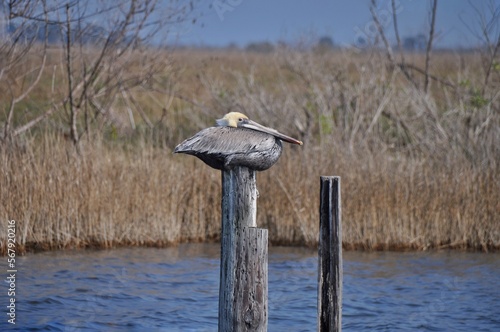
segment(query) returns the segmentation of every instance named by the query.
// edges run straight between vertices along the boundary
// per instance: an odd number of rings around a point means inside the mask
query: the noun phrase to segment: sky
[[[315,0],[311,1],[297,0],[211,0],[197,3],[196,24],[186,24],[177,31],[177,43],[185,45],[212,46],[224,47],[233,44],[243,47],[253,42],[268,41],[274,43],[279,41],[294,42],[310,39],[317,40],[324,35],[332,38],[335,44],[343,46],[354,45],[359,38],[373,37],[375,26],[369,10],[370,0]],[[437,37],[435,43],[435,47],[468,47],[477,45],[478,41],[470,29],[478,27],[478,21],[473,6],[479,6],[482,11],[486,9],[487,1],[451,0],[439,0],[437,9],[436,26]],[[430,1],[418,0],[396,0],[398,26],[401,38],[428,32],[430,19]],[[394,41],[391,0],[378,0],[377,12],[389,38]],[[499,7],[500,1],[494,0],[495,7]]]

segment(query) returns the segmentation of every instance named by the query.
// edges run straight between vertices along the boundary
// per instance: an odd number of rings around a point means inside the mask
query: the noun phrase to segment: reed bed
[[[400,72],[386,64],[382,53],[357,54],[346,51],[320,53],[281,50],[265,55],[240,52],[182,52],[172,55],[172,62],[177,69],[175,96],[164,114],[139,96],[150,119],[161,118],[153,128],[142,127],[138,118],[134,133],[128,128],[119,128],[115,136],[96,130],[81,142],[79,152],[58,130],[58,117],[48,119],[46,125],[25,135],[16,143],[0,148],[0,217],[4,220],[16,219],[18,251],[83,247],[106,248],[125,245],[164,246],[181,242],[218,240],[220,230],[220,174],[189,155],[171,155],[175,145],[229,111],[242,111],[257,121],[303,140],[303,147],[286,145],[282,158],[271,170],[257,174],[259,194],[257,224],[269,229],[270,243],[277,245],[316,245],[318,235],[319,175],[338,175],[342,177],[343,244],[346,249],[384,250],[423,250],[435,248],[473,249],[486,251],[500,248],[500,73],[496,73],[480,95],[478,91],[482,84],[481,58],[474,54],[437,54],[433,62],[433,72],[453,83],[453,87],[433,81],[430,93],[424,94],[419,87],[421,78],[416,74],[412,83]],[[1,249],[5,254],[6,226],[0,229]],[[423,58],[414,54],[416,65]]]
[[[163,151],[147,147],[134,149],[133,153],[96,143],[77,156],[70,142],[62,142],[53,137],[46,137],[41,145],[37,144],[37,149],[2,156],[2,201],[7,209],[9,217],[17,222],[18,244],[29,249],[49,249],[71,247],[101,247],[106,248],[118,245],[146,245],[163,246],[185,241],[204,241],[208,235],[216,233],[217,225],[211,223],[218,217],[210,214],[218,209],[205,209],[201,207],[209,202],[201,202],[202,193],[208,192],[218,196],[218,174],[211,174],[198,167],[185,168]],[[181,181],[182,178],[194,180]]]

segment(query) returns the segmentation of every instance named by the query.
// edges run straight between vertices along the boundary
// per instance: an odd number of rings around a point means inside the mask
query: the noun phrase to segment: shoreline
[[[114,243],[110,244],[100,243],[88,243],[81,245],[72,244],[62,245],[43,243],[30,243],[16,248],[16,253],[21,256],[46,252],[91,250],[111,250],[125,248],[133,249],[134,248],[165,248],[174,247],[187,244],[220,244],[218,238],[213,240],[187,241],[181,241],[168,243],[164,242],[156,242],[136,244],[126,243]],[[435,252],[439,251],[462,252],[493,253],[500,251],[500,246],[489,245],[482,247],[471,247],[464,244],[453,244],[431,245],[424,247],[418,247],[414,245],[389,244],[381,243],[377,244],[351,243],[343,243],[342,247],[344,251],[383,252]],[[305,245],[286,243],[273,243],[269,242],[269,247],[283,247],[304,248],[317,249],[317,245]],[[3,247],[0,251],[0,256],[7,257],[7,252]]]

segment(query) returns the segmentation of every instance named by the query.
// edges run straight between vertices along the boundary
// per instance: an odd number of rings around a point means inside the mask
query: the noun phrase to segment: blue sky
[[[338,45],[351,45],[360,37],[371,36],[374,27],[369,9],[370,0],[338,0],[334,1],[318,0],[313,1],[297,0],[211,0],[197,4],[199,14],[195,24],[185,24],[178,32],[178,43],[192,45],[223,46],[233,43],[239,46],[244,46],[251,42],[268,41],[272,42],[281,41],[295,42],[301,39],[317,39],[322,36],[330,36]],[[437,10],[436,29],[439,36],[435,45],[443,47],[470,46],[477,44],[477,40],[463,21],[477,29],[478,23],[471,3],[467,0],[439,0]],[[398,20],[401,38],[428,32],[430,1],[418,0],[397,0]],[[390,0],[379,0],[377,10],[387,31],[389,38],[393,38],[393,25]],[[472,1],[477,6],[485,8],[487,1]]]

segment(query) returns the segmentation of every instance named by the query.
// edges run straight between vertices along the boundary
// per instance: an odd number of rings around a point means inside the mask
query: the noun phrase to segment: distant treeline
[[[28,25],[21,26],[14,23],[9,23],[6,28],[7,33],[15,40],[21,42],[32,42],[34,41],[42,43],[46,41],[49,45],[57,45],[66,43],[67,33],[67,28],[60,23],[32,22]],[[72,41],[76,41],[75,40],[84,45],[99,45],[104,43],[108,39],[112,42],[118,41],[121,37],[117,32],[109,31],[102,27],[89,23],[83,26],[75,25],[70,35]],[[130,36],[125,38],[120,42],[127,45],[134,37]]]
[[[21,26],[10,22],[6,27],[6,31],[10,36],[18,41],[30,42],[35,41],[44,43],[45,39],[49,45],[56,45],[65,43],[67,38],[66,27],[58,23],[33,22],[26,26]],[[105,42],[109,39],[113,42],[122,37],[115,32],[110,32],[103,27],[93,24],[88,23],[83,26],[75,26],[75,29],[71,31],[71,40],[77,41],[84,45],[99,45]],[[250,42],[242,48],[246,51],[261,53],[269,53],[275,51],[277,48],[290,47],[294,46],[283,41],[274,43],[269,41]],[[421,33],[416,35],[403,38],[402,43],[403,50],[410,52],[421,52],[426,50],[427,42],[427,36]],[[308,48],[319,51],[324,51],[345,48],[346,45],[337,44],[331,36],[323,36],[318,38],[316,43],[313,42]],[[360,37],[350,46],[360,49],[371,48],[373,47],[367,39]],[[232,43],[222,48],[231,49],[239,49],[236,43]],[[133,36],[127,36],[120,42],[126,44],[132,41]],[[188,45],[184,47],[192,48],[194,46]],[[460,50],[467,51],[467,49],[460,48]],[[207,48],[214,48],[210,46]]]

